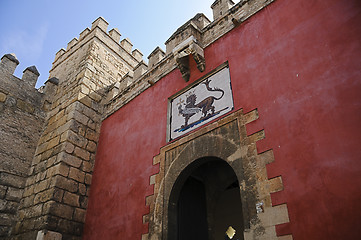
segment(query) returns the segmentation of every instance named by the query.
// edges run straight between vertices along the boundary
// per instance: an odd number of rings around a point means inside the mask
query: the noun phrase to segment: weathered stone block
[[[40,75],[40,74],[35,66],[29,66],[31,67],[27,67],[23,72],[22,80],[25,82],[27,82],[30,86],[35,87],[37,80]]]
[[[37,184],[35,184],[34,188],[34,192],[36,193],[40,192],[44,190],[49,186],[50,180],[49,178],[48,180],[44,180],[40,182]]]
[[[84,93],[79,93],[78,98],[79,101],[85,105],[90,108],[93,108],[93,101],[89,96],[82,94]]]
[[[67,117],[68,120],[73,119],[85,125],[87,125],[87,124],[89,120],[89,118],[83,114],[77,111],[74,111],[70,113]]]
[[[59,117],[61,113],[62,112],[63,114],[61,115],[64,115],[65,110],[62,110],[62,111],[57,113],[49,118],[47,122],[48,125],[51,125],[55,123],[60,117]]]
[[[59,203],[55,202],[51,202],[50,206],[49,207],[49,213],[53,215],[68,219],[72,219],[73,212],[73,208],[69,206]]]
[[[26,208],[30,206],[34,205],[34,201],[35,195],[30,195],[32,196],[24,197],[23,198],[21,202],[21,207]]]
[[[55,216],[49,215],[48,216],[47,221],[47,225],[48,229],[53,229],[53,230],[57,228],[59,218]],[[48,209],[50,209],[51,204],[50,203]],[[45,205],[44,206],[45,208]]]
[[[45,142],[41,144],[40,144],[37,146],[35,154],[38,155],[46,151],[47,149],[48,151],[48,144],[49,143]]]
[[[260,131],[255,133],[249,136],[249,142],[251,143],[255,143],[255,142],[265,138],[265,135],[264,130],[262,130]]]
[[[80,196],[79,199],[80,203],[80,207],[84,209],[88,208],[87,207],[88,201],[88,197],[84,196]]]
[[[60,137],[61,136],[58,136],[52,139],[48,142],[46,150],[49,150],[56,146],[58,143],[59,145]]]
[[[91,28],[92,30],[96,28],[97,27],[98,27],[104,31],[106,32],[107,30],[108,25],[109,25],[107,21],[102,17],[100,17],[96,19],[92,24],[92,28]]]
[[[57,171],[57,166],[52,166],[51,168],[50,166],[46,172],[46,178],[49,178],[55,175]]]
[[[57,121],[55,123],[56,128],[57,128],[65,124],[67,120],[67,116],[62,116],[61,118],[57,119]]]
[[[267,151],[257,155],[257,160],[261,162],[259,163],[266,165],[264,164],[268,164],[274,161],[274,157],[273,152],[274,151],[270,150],[268,151]]]
[[[63,197],[65,191],[61,189],[54,187],[53,198],[55,201],[60,202],[62,201]]]
[[[76,146],[74,152],[75,156],[76,156],[83,159],[83,160],[88,161],[90,160],[90,153],[87,151],[81,148],[77,147]]]
[[[85,222],[85,218],[86,212],[84,209],[76,208],[74,214],[74,220],[80,222],[84,223]]]
[[[86,134],[86,138],[93,141],[97,141],[98,139],[98,134],[94,131],[90,129],[88,129]]]
[[[95,92],[91,92],[89,95],[89,97],[93,100],[97,102],[100,102],[102,98],[102,96]]]
[[[275,177],[277,178],[273,178],[269,180],[270,189],[270,193],[278,192],[279,191],[283,190],[283,185],[282,178],[280,177]]]
[[[70,178],[82,183],[84,182],[85,173],[80,170],[76,168],[71,167],[69,173],[69,178]]]
[[[37,182],[42,180],[45,179],[46,175],[46,173],[44,171],[48,168],[46,167],[47,165],[47,161],[45,160],[46,161],[42,161],[38,164],[34,166],[34,173],[35,173],[39,174],[37,176],[36,182],[37,180]]]
[[[92,175],[87,173],[85,176],[85,183],[89,185],[91,184],[92,176]]]
[[[80,203],[79,205],[79,196],[76,194],[75,194],[65,191],[64,194],[63,198],[63,202],[71,206],[79,207]]]
[[[86,185],[81,183],[79,183],[79,193],[82,195],[86,195]]]
[[[108,67],[105,63],[104,65],[100,60],[99,63],[100,64],[93,64],[89,62],[87,63],[90,63],[86,65],[86,67],[82,73],[83,73],[83,75],[80,81],[78,81],[85,85],[92,91],[96,91],[100,89],[99,86],[100,85],[104,86],[102,85],[99,78],[101,74],[102,75],[104,76],[104,72],[99,69],[102,68],[104,69]]]
[[[39,229],[45,226],[46,222],[47,216],[41,216],[35,219],[34,220],[34,229]]]
[[[43,203],[48,201],[52,199],[53,197],[53,189],[48,189],[48,190],[41,192],[35,195],[34,200],[34,204]]]
[[[85,115],[91,119],[95,122],[100,122],[101,118],[100,113],[99,115],[96,111],[91,108],[86,106],[87,105],[82,105],[80,109],[81,112]]]
[[[46,171],[47,174],[47,178],[49,178],[55,175],[59,174],[66,177],[67,175],[68,177],[69,168],[66,164],[62,163],[60,163],[50,168]]]
[[[81,169],[85,172],[89,173],[93,171],[93,164],[90,160],[89,162],[87,161],[83,161]]]
[[[80,90],[83,94],[88,95],[89,95],[90,91],[91,90],[87,87],[85,86],[87,85],[81,85],[80,89],[82,90]]]
[[[79,240],[81,239],[80,236],[83,230],[83,224],[65,219],[59,219],[58,223],[58,227],[59,231],[64,233],[64,238],[65,239]],[[70,235],[67,239],[65,236],[66,236],[65,234],[71,234],[72,236],[71,238]]]
[[[114,28],[109,31],[109,35],[111,36],[114,41],[119,42],[120,40],[121,35],[118,29],[116,28]]]
[[[272,226],[285,223],[290,221],[289,220],[287,206],[286,204],[282,204],[277,206],[265,208],[265,212],[263,213],[258,214],[259,218],[262,222],[263,226]]]
[[[69,173],[69,167],[64,164],[60,163],[58,166],[57,173],[65,177],[67,177]]]
[[[69,51],[73,46],[77,44],[78,40],[77,38],[73,38],[68,44],[66,50],[67,51]]]
[[[75,181],[71,179],[66,178],[59,175],[55,177],[55,186],[57,187],[74,193],[78,191],[78,183]]]
[[[61,142],[68,141],[73,144],[81,148],[84,148],[86,146],[87,140],[83,137],[70,130],[66,131],[61,135]]]
[[[58,155],[57,160],[57,162],[63,162],[67,164],[76,168],[79,168],[81,166],[82,160],[74,156],[64,152],[62,152]]]
[[[24,178],[20,176],[15,175],[3,172],[1,172],[0,175],[0,183],[1,185],[5,185],[14,187],[18,188],[22,188],[24,184]]]
[[[244,115],[244,124],[247,124],[258,119],[259,117],[257,109],[256,109],[252,111],[247,113],[247,114]]]
[[[16,68],[16,67],[19,63],[18,59],[16,58],[15,54],[6,54],[1,58],[0,67],[0,68],[6,71],[7,71],[8,74],[13,74]]]
[[[95,153],[97,146],[97,144],[96,143],[92,141],[88,141],[88,143],[86,147],[86,151],[87,150],[90,152]]]
[[[24,210],[27,217],[31,218],[41,216],[42,212],[42,210],[43,204],[37,204],[39,205],[32,206]]]
[[[69,142],[65,142],[63,146],[63,150],[66,150],[64,151],[70,154],[73,153],[73,152],[75,148],[75,146]]]
[[[24,189],[12,188],[14,187],[9,187],[7,191],[6,198],[8,200],[13,201],[20,202],[21,196],[22,198],[23,190]]]
[[[90,119],[87,126],[92,129],[95,130],[96,128],[96,123],[91,119]]]

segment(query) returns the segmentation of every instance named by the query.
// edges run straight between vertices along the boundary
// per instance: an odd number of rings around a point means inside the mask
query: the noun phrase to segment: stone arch
[[[239,137],[236,121],[226,127],[215,132],[204,135],[187,143],[178,153],[166,154],[166,161],[169,160],[169,165],[164,177],[164,192],[163,199],[166,207],[163,210],[163,222],[166,226],[163,230],[163,235],[168,236],[167,238],[162,239],[175,239],[169,237],[169,235],[169,231],[174,231],[174,229],[169,229],[170,223],[172,223],[169,218],[169,204],[172,204],[170,197],[173,189],[174,192],[174,187],[182,186],[188,175],[190,175],[194,169],[204,164],[211,159],[218,159],[227,163],[231,167],[235,174],[239,183],[245,181],[249,182],[250,178],[245,177],[240,145],[240,135]],[[250,221],[247,213],[250,209],[246,208],[241,211],[246,213],[243,219],[245,226],[249,226]],[[253,194],[248,194],[247,192],[248,198],[244,198],[244,201],[252,199]],[[241,206],[248,206],[249,204],[245,203]]]
[[[160,240],[172,240],[177,238],[168,235],[169,231],[175,231],[172,223],[174,215],[168,213],[175,210],[171,206],[177,198],[177,194],[171,194],[180,190],[186,180],[197,168],[210,161],[216,159],[225,163],[232,169],[238,181],[237,186],[240,193],[243,224],[243,239],[278,239],[275,230],[275,226],[289,221],[287,208],[286,204],[272,206],[271,193],[283,190],[281,176],[270,180],[267,176],[266,165],[274,160],[272,150],[257,154],[256,142],[264,138],[264,131],[261,130],[251,135],[247,135],[246,124],[257,119],[258,115],[256,110],[243,116],[242,111],[238,111],[169,144],[161,149],[159,154],[153,160],[154,164],[159,164],[160,172],[150,177],[150,181],[154,186],[154,194],[146,198],[146,203],[150,208],[150,213],[144,216],[143,221],[149,224],[149,232],[143,235],[143,239]]]
[[[243,239],[243,216],[239,185],[238,179],[232,167],[225,161],[219,158],[213,157],[205,157],[194,161],[188,165],[178,177],[174,184],[169,198],[168,209],[168,234],[167,239],[203,239],[212,240],[224,238],[224,234],[228,227],[231,226],[236,229],[236,239]],[[188,206],[191,200],[192,202],[191,206]]]

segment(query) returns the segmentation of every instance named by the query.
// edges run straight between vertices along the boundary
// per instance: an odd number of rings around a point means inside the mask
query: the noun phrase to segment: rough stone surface
[[[30,154],[27,169],[23,169],[25,177],[30,169],[26,182],[24,177],[21,187],[25,186],[23,198],[19,208],[18,218],[23,221],[17,223],[13,230],[14,238],[28,234],[33,236],[39,233],[35,230],[45,229],[60,233],[64,237],[76,238],[80,236],[85,214],[89,189],[91,182],[95,155],[102,117],[105,95],[105,88],[122,79],[125,75],[133,70],[141,61],[140,52],[129,48],[129,40],[123,41],[126,45],[116,42],[120,35],[115,36],[115,31],[106,32],[107,23],[101,17],[94,22],[91,30],[83,31],[79,39],[73,39],[68,45],[67,49],[58,52],[45,87],[44,108],[47,113],[42,115],[43,124],[32,124],[40,126],[38,136],[39,140],[34,154],[35,144]],[[0,96],[0,103],[11,109],[19,108],[24,112],[31,114],[38,112],[34,106],[23,100],[9,95],[10,90],[5,89]],[[36,69],[32,67],[24,70],[25,78],[30,80],[34,79],[31,74],[38,76]],[[16,202],[20,201],[19,194],[12,189],[4,196]],[[9,179],[7,185],[14,187],[15,182]],[[37,220],[44,218],[48,221]]]
[[[0,200],[2,201],[0,205],[0,218],[5,220],[6,224],[0,224],[0,238],[7,236],[12,225],[15,221],[16,210],[22,197],[23,190],[38,140],[40,136],[44,120],[45,113],[42,109],[42,103],[43,95],[34,88],[13,75],[9,68],[15,67],[18,63],[17,59],[13,57],[9,63],[5,61],[13,55],[5,55],[2,59],[0,66],[0,160]]]

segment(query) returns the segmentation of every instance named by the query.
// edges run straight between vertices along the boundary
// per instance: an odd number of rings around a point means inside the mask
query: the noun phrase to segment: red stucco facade
[[[266,138],[257,144],[258,153],[273,148],[275,161],[267,166],[268,177],[283,176],[284,191],[272,194],[272,205],[287,203],[290,222],[276,227],[278,236],[292,234],[294,239],[358,239],[361,234],[361,211],[358,205],[361,199],[361,29],[361,2],[357,0],[331,0],[327,1],[277,0],[205,49],[206,70],[202,73],[197,69],[194,61],[190,61],[191,78],[188,83],[183,80],[178,69],[173,71],[119,110],[103,121],[97,152],[83,239],[141,239],[141,234],[147,232],[147,225],[142,224],[142,216],[149,212],[145,204],[145,197],[154,193],[148,178],[159,170],[152,165],[153,157],[159,153],[159,149],[166,144],[167,114],[168,98],[228,60],[232,84],[235,111],[242,108],[245,113],[257,108],[261,118],[246,127],[249,134],[264,129]]]

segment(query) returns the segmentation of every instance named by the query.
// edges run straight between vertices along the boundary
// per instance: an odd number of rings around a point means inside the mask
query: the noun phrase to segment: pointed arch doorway
[[[231,226],[236,232],[232,239],[243,240],[243,221],[242,206],[239,185],[237,177],[231,166],[227,162],[215,157],[209,157],[201,159],[195,161],[184,170],[179,176],[172,190],[169,201],[168,220],[169,218],[168,233],[168,239],[185,240],[208,240],[225,239],[226,230]]]

